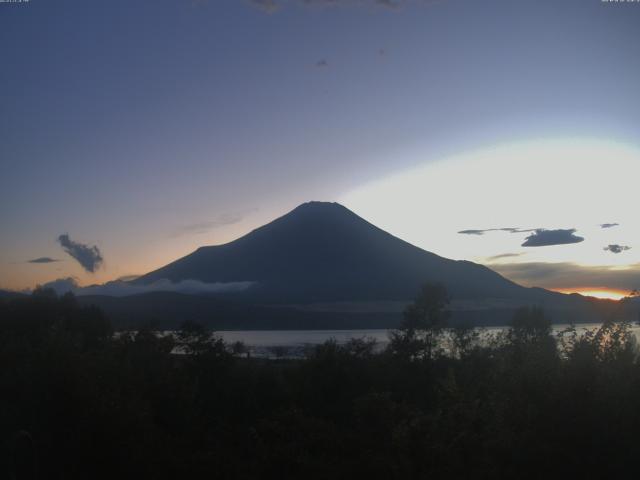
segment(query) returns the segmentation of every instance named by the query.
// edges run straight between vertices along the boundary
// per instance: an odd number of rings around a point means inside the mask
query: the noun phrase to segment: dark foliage
[[[449,328],[446,323],[446,291],[428,285],[408,312],[404,326],[396,335],[418,342],[419,349],[405,353],[402,342],[382,352],[366,338],[341,345],[331,341],[309,352],[305,359],[288,359],[286,353],[273,360],[248,359],[244,345],[229,346],[198,324],[186,323],[176,335],[164,335],[151,326],[114,335],[99,310],[79,306],[71,295],[60,298],[41,290],[29,298],[0,300],[0,395],[1,473],[7,478],[77,479],[126,478],[226,478],[230,479],[291,478],[319,479],[524,478],[626,478],[634,477],[640,448],[636,433],[640,430],[640,367],[629,325],[608,322],[596,331],[580,336],[574,328],[563,331],[556,342],[543,312],[536,308],[520,310],[505,334],[480,338],[477,331],[465,327]]]

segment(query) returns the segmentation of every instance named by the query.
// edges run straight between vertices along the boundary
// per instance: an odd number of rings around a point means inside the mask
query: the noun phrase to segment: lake
[[[388,334],[390,330],[384,329],[358,329],[356,330],[258,330],[236,331],[224,331],[216,332],[228,343],[241,341],[250,348],[252,355],[269,357],[276,356],[301,356],[306,349],[323,343],[334,338],[338,344],[343,344],[352,339],[359,339],[365,337],[375,339],[380,349],[384,348],[389,342]],[[590,323],[575,325],[579,334],[597,328],[602,324]],[[481,333],[494,334],[505,330],[509,327],[487,327],[478,329]],[[569,324],[556,324],[552,328],[554,334],[569,327]],[[631,330],[640,341],[640,325],[633,324]]]

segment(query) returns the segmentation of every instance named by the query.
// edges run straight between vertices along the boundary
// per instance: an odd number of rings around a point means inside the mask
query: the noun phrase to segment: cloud
[[[634,264],[624,268],[617,266],[585,266],[567,262],[550,263],[544,262],[524,262],[522,263],[504,263],[488,264],[489,267],[513,281],[526,286],[535,286],[547,288],[569,288],[578,287],[619,289],[627,292],[640,287],[640,264]]]
[[[564,229],[548,230],[543,228],[529,229],[525,229],[509,227],[502,228],[480,229],[469,229],[456,232],[460,234],[481,236],[488,232],[494,232],[498,231],[512,233],[525,233],[534,232],[527,237],[522,245],[524,247],[531,247],[557,245],[577,243],[581,242],[585,239],[574,234],[576,229]]]
[[[53,289],[58,295],[62,295],[69,292],[75,292],[79,287],[76,279],[72,277],[66,277],[57,279],[38,286],[38,288],[42,288]],[[29,293],[31,290],[25,290],[24,293]]]
[[[227,213],[219,215],[218,217],[212,220],[189,224],[178,227],[170,237],[178,237],[184,235],[207,233],[217,228],[238,223],[242,221],[245,217],[247,212],[241,212],[239,213]]]
[[[244,291],[255,283],[250,281],[218,283],[206,283],[196,280],[184,280],[177,282],[172,282],[166,279],[162,279],[147,285],[135,285],[122,280],[116,280],[103,284],[80,287],[74,277],[68,277],[55,280],[42,285],[43,288],[53,288],[59,295],[70,292],[78,296],[97,295],[120,297],[155,292],[173,292],[187,294],[222,293],[230,293]]]
[[[506,258],[511,258],[518,257],[524,255],[525,255],[525,251],[520,253],[505,253],[493,256],[487,258],[487,260],[491,261],[498,260]]]
[[[250,0],[250,3],[254,6],[268,13],[272,13],[278,10],[281,6],[274,0]]]
[[[515,233],[523,233],[532,232],[537,229],[524,229],[508,227],[502,227],[504,228],[481,229],[469,229],[456,232],[460,234],[473,235],[483,235],[488,232],[500,231],[504,232]]]
[[[616,244],[611,244],[603,248],[605,251],[609,251],[615,254],[618,254],[624,251],[630,250],[631,248],[632,247]]]
[[[315,66],[319,68],[324,68],[328,67],[328,62],[326,59],[322,59],[317,62],[316,62]]]
[[[49,257],[41,257],[33,259],[27,261],[27,263],[38,264],[43,264],[59,262],[61,260],[51,258]]]
[[[125,275],[120,277],[116,280],[126,282],[132,281],[140,277],[142,275]]]
[[[557,229],[553,230],[537,229],[532,234],[527,237],[521,246],[526,247],[534,247],[558,245],[581,243],[585,238],[575,235],[576,229]]]
[[[401,0],[376,0],[376,5],[387,8],[395,9],[401,7],[404,2]]]
[[[248,0],[251,5],[267,13],[273,13],[287,5],[298,5],[308,7],[331,7],[354,6],[379,8],[389,10],[397,10],[409,4],[424,5],[434,4],[439,2],[432,0]]]
[[[58,237],[58,241],[64,250],[72,257],[88,272],[93,273],[100,267],[103,262],[103,258],[100,251],[97,246],[88,246],[71,240],[68,234],[63,234]]]
[[[617,223],[604,223],[599,225],[603,229],[613,228],[614,227],[619,226],[619,224]]]

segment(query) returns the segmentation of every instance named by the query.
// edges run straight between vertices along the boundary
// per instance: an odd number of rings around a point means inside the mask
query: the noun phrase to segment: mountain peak
[[[311,201],[302,204],[270,223],[256,229],[241,240],[246,241],[247,237],[270,235],[277,232],[280,241],[290,242],[299,240],[301,236],[305,237],[310,235],[323,236],[328,232],[349,231],[353,233],[357,231],[361,232],[374,230],[378,232],[382,231],[339,203],[333,202]]]
[[[303,203],[299,205],[296,209],[311,208],[333,208],[338,207],[345,208],[340,204],[336,202],[322,201],[315,200],[311,200]]]
[[[288,213],[234,241],[227,244],[202,248],[189,255],[138,279],[137,283],[147,283],[166,278],[174,282],[192,278],[207,283],[246,281],[253,282],[252,293],[268,302],[279,303],[317,301],[394,300],[410,300],[423,282],[436,281],[443,282],[456,298],[485,297],[500,298],[523,294],[525,290],[486,268],[469,262],[458,262],[443,258],[402,241],[365,220],[339,203],[312,201],[300,205]]]
[[[332,212],[352,213],[351,211],[342,205],[336,202],[314,201],[310,201],[301,204],[292,210],[290,213],[309,213]]]

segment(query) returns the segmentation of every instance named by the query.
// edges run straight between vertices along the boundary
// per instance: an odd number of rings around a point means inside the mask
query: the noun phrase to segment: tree
[[[637,341],[629,323],[624,321],[618,322],[609,320],[604,322],[596,329],[588,330],[583,335],[578,335],[574,326],[562,332],[561,343],[564,356],[574,362],[586,359],[590,362],[599,362],[612,364],[619,363],[632,364],[637,358],[638,354]]]
[[[226,346],[223,340],[212,331],[206,328],[198,322],[187,320],[182,323],[176,335],[177,340],[184,353],[190,355],[203,355],[226,356]]]
[[[457,358],[463,358],[467,356],[478,346],[478,342],[480,338],[480,333],[472,324],[466,323],[460,323],[453,326],[450,330],[451,354]]]
[[[530,307],[522,307],[516,310],[506,335],[508,349],[511,353],[512,357],[512,361],[535,363],[542,361],[547,361],[555,362],[558,358],[558,350],[556,341],[552,335],[552,325],[551,321],[545,314],[542,308],[537,306]]]
[[[238,340],[238,341],[233,342],[229,347],[231,354],[235,356],[241,356],[245,354],[246,354],[248,359],[250,355],[250,348],[242,341]]]
[[[451,313],[447,310],[450,300],[446,288],[441,283],[426,283],[421,289],[419,295],[415,298],[414,302],[405,309],[403,320],[398,330],[391,333],[390,347],[392,352],[397,355],[411,359],[421,358],[426,359],[432,359],[438,351],[438,344]]]
[[[510,325],[508,335],[511,341],[515,343],[524,344],[536,343],[549,340],[551,333],[551,322],[545,315],[541,307],[534,306],[532,307],[521,307],[515,313]]]

